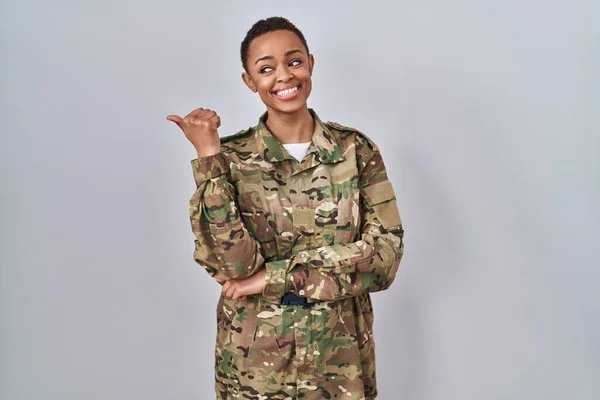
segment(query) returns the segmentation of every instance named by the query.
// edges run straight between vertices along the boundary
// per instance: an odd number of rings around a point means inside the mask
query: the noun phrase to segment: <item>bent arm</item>
[[[261,253],[261,245],[247,230],[242,219],[236,200],[235,188],[228,179],[229,169],[229,163],[223,152],[191,161],[197,188],[191,198],[189,204],[189,212],[192,229],[195,239],[194,260],[205,268],[212,277],[226,280],[245,278],[253,274],[264,265],[264,258]]]
[[[299,252],[293,258],[266,263],[266,285],[262,295],[272,302],[280,302],[283,295],[288,292],[314,300],[330,301],[359,295],[368,292],[376,292],[389,288],[396,276],[404,250],[403,238],[404,233],[394,191],[388,179],[380,153],[375,150],[361,158],[362,171],[359,177],[361,230],[360,239],[354,243],[332,245]]]

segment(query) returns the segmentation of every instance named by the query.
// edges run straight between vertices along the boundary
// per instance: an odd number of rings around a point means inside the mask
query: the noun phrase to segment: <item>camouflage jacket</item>
[[[288,153],[266,126],[264,113],[256,126],[221,139],[222,147],[220,154],[191,161],[197,188],[190,201],[190,217],[195,239],[194,259],[213,276],[219,275],[234,279],[246,278],[262,268],[266,268],[266,287],[261,296],[249,296],[243,303],[221,298],[217,309],[218,323],[216,358],[217,393],[221,392],[224,398],[245,398],[243,394],[271,396],[275,393],[284,393],[295,399],[302,387],[332,400],[345,393],[344,399],[374,398],[376,393],[374,355],[372,336],[372,309],[369,293],[387,289],[394,281],[403,252],[403,230],[394,192],[377,145],[362,132],[330,122],[323,123],[314,111],[310,109],[315,121],[314,139],[300,163]],[[281,306],[282,295],[292,292],[309,300],[314,306],[309,314],[303,306]],[[355,365],[352,373],[342,371],[338,357]],[[333,349],[330,342],[314,334],[327,332],[338,340]],[[264,361],[271,343],[277,362]],[[312,353],[298,361],[300,347]],[[288,319],[284,310],[295,309]],[[299,332],[298,325],[305,327],[304,336]],[[284,370],[286,365],[295,365],[293,370]],[[350,353],[339,352],[339,348],[347,348]]]

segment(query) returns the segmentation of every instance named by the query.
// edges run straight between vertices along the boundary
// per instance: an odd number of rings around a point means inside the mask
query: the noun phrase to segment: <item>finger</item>
[[[223,289],[222,292],[223,297],[227,298],[231,298],[230,297],[228,294],[228,289]]]
[[[202,120],[208,120],[217,114],[216,112],[208,109],[206,109],[196,115],[195,114],[195,118]]]
[[[246,296],[241,288],[238,288],[234,294],[233,296],[234,300],[239,301],[243,300]]]
[[[245,295],[245,289],[244,291],[243,287],[236,287],[236,289],[232,296],[233,299],[237,301],[242,297]]]
[[[200,118],[201,118],[207,114],[214,111],[207,109],[200,108],[196,110],[195,110],[191,113],[190,114],[191,117]]]
[[[233,285],[229,285],[229,286],[225,291],[224,293],[226,297],[231,298],[235,292],[236,287]]]
[[[241,290],[237,290],[234,295],[233,298],[235,301],[241,301],[245,299],[246,297],[246,296]]]
[[[225,298],[226,297],[230,299],[233,299],[233,296],[235,292],[235,288],[234,287],[230,287],[225,294]]]
[[[217,128],[219,128],[221,124],[221,120],[219,116],[215,113],[215,115],[210,118],[209,121],[215,124]]]
[[[184,119],[187,118],[191,117],[204,110],[203,108],[198,108],[194,110],[193,110],[189,113],[188,113]]]
[[[224,285],[225,281],[219,279],[215,280],[222,286]]]
[[[181,123],[183,122],[183,119],[180,117],[176,115],[168,115],[166,118],[166,119],[175,123],[180,127],[181,127]]]

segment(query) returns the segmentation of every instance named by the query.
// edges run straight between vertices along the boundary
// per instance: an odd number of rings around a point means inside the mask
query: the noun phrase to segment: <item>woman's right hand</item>
[[[216,112],[208,109],[198,108],[182,118],[177,115],[168,115],[166,119],[176,123],[195,148],[198,154],[198,158],[204,157],[220,153],[220,139],[218,133],[218,129],[221,123],[220,118]]]

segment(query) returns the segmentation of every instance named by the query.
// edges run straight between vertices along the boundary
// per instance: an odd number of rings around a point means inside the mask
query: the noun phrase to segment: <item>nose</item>
[[[293,75],[287,65],[283,65],[278,69],[279,73],[277,77],[278,82],[286,82],[292,79]]]

